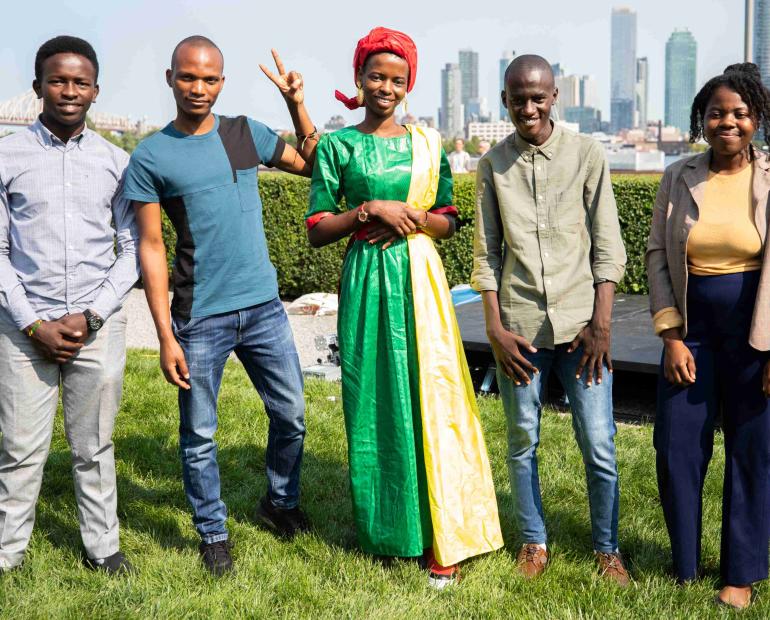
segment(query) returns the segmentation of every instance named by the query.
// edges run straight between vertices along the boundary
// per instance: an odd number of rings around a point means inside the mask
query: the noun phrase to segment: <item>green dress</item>
[[[401,239],[385,250],[364,240],[354,240],[348,250],[342,270],[338,320],[338,334],[342,371],[342,389],[354,514],[360,547],[367,553],[391,556],[418,556],[431,545],[433,536],[423,453],[417,352],[408,247],[406,241]],[[339,213],[342,198],[351,209],[370,199],[406,201],[410,185],[412,160],[411,135],[383,139],[349,127],[323,136],[318,144],[307,217],[309,226],[326,213]],[[452,176],[446,156],[442,151],[436,208],[452,205]]]

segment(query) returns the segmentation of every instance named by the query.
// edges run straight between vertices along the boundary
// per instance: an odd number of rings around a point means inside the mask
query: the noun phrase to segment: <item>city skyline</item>
[[[542,21],[520,18],[508,3],[493,0],[484,6],[485,15],[469,14],[467,4],[451,0],[437,7],[413,7],[407,17],[383,19],[365,11],[349,16],[341,3],[327,2],[323,7],[300,1],[304,23],[314,23],[314,32],[335,32],[334,36],[307,37],[300,42],[294,29],[281,26],[286,20],[280,7],[258,7],[226,0],[215,5],[194,1],[166,4],[151,3],[144,0],[120,7],[91,1],[53,3],[45,0],[36,4],[34,20],[29,18],[27,7],[17,2],[3,8],[5,30],[0,52],[5,78],[0,85],[0,102],[19,95],[31,87],[33,56],[40,43],[55,34],[70,33],[91,40],[100,56],[102,92],[95,109],[163,123],[172,118],[175,107],[162,77],[173,45],[184,36],[197,32],[212,37],[224,49],[227,84],[216,110],[223,114],[247,113],[275,127],[290,127],[289,117],[276,90],[258,71],[258,62],[270,62],[269,47],[277,47],[288,67],[300,70],[306,78],[308,107],[317,125],[321,126],[333,115],[342,114],[347,122],[356,122],[361,113],[344,111],[331,95],[336,87],[350,95],[354,90],[350,60],[356,40],[376,24],[402,29],[416,40],[420,59],[417,86],[409,98],[410,111],[417,116],[435,116],[440,103],[440,70],[448,62],[457,62],[459,50],[472,49],[479,54],[479,98],[487,98],[490,109],[499,110],[500,60],[503,50],[541,54],[553,63],[560,62],[570,74],[595,76],[603,118],[609,118],[610,13],[616,2],[593,2],[589,8],[555,0]],[[663,118],[664,47],[673,28],[688,27],[700,43],[697,84],[742,58],[743,2],[739,0],[672,3],[652,0],[629,3],[638,15],[637,56],[649,58],[649,118]]]

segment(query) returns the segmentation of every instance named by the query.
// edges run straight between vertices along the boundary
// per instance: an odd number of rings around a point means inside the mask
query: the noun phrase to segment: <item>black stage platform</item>
[[[657,374],[662,348],[660,339],[654,335],[650,316],[647,295],[618,295],[614,307],[612,325],[612,356],[614,369],[638,373]],[[487,340],[481,298],[456,306],[456,313],[464,346],[467,352],[492,354],[491,346]]]
[[[621,295],[617,296],[614,307],[612,326],[612,355],[614,370],[614,401],[616,418],[631,421],[649,421],[654,417],[656,384],[662,346],[660,339],[654,335],[648,304],[648,297],[644,295]],[[481,297],[456,306],[455,310],[471,372],[476,387],[483,393],[497,392],[492,351],[486,335]],[[562,392],[553,377],[549,383],[549,400],[558,407]]]

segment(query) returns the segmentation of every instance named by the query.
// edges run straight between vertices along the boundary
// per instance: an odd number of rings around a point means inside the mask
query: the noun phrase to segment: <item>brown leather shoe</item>
[[[548,562],[548,552],[537,544],[527,543],[522,546],[517,556],[517,565],[520,572],[526,579],[532,579],[538,577],[545,569]]]
[[[626,587],[630,585],[630,578],[623,562],[620,552],[610,553],[597,552],[596,555],[599,566],[599,575],[614,582],[621,587]]]

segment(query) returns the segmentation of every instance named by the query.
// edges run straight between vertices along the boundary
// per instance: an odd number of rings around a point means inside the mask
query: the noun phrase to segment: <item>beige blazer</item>
[[[652,224],[646,255],[646,263],[650,292],[650,308],[653,316],[661,310],[671,307],[677,308],[683,319],[682,336],[687,336],[687,287],[688,279],[687,256],[687,243],[690,231],[699,218],[699,206],[702,202],[709,169],[711,150],[704,153],[676,162],[666,169],[654,204]],[[768,206],[768,196],[770,192],[770,156],[754,148],[752,191],[755,223],[763,245],[763,258],[760,281],[753,313],[749,342],[755,349],[763,351],[770,350],[770,254],[767,250],[766,240],[770,213]]]

